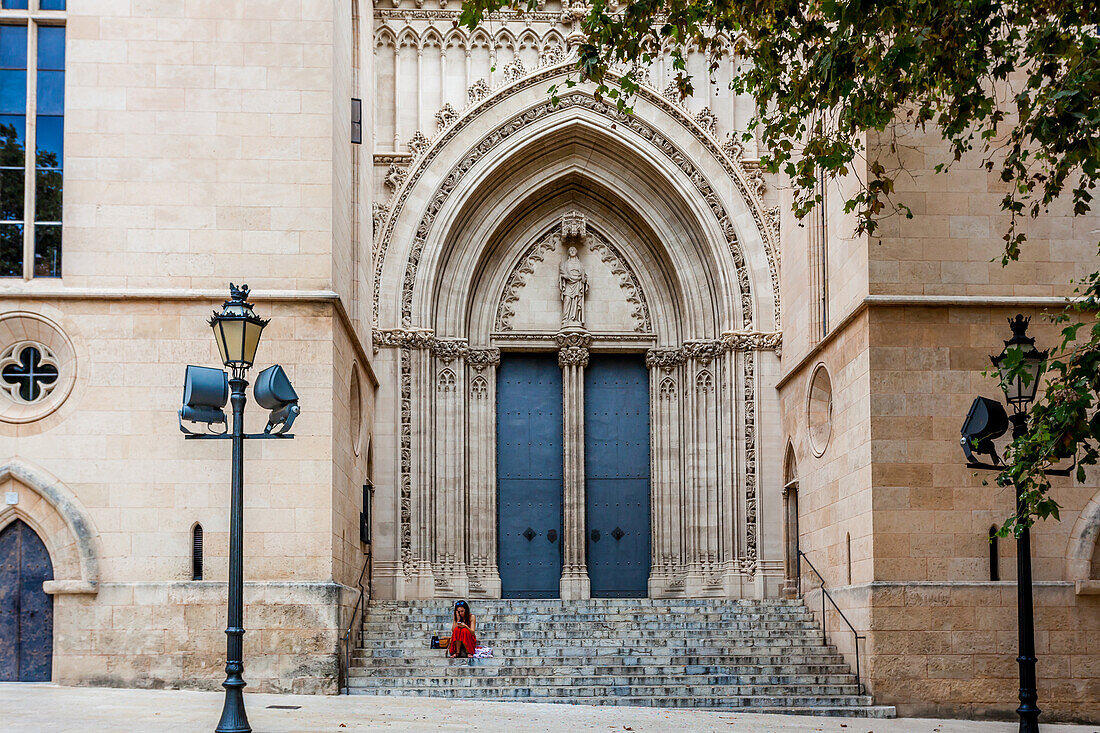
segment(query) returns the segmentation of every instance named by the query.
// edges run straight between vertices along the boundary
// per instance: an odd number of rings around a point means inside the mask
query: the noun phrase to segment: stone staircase
[[[444,651],[427,647],[431,635],[446,635],[450,628],[450,601],[377,601],[369,603],[349,671],[349,691],[360,694],[425,696],[449,698],[703,708],[864,717],[894,717],[894,707],[873,705],[870,696],[862,695],[847,664],[834,647],[823,645],[820,626],[800,600],[731,601],[719,600],[596,599],[581,601],[539,600],[474,600],[479,644],[493,648],[493,659],[446,659]]]

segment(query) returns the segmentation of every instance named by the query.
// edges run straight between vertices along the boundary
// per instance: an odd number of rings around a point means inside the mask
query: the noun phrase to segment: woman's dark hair
[[[454,620],[458,622],[458,609],[461,608],[465,609],[465,615],[464,622],[468,622],[471,616],[471,612],[469,606],[466,601],[460,600],[455,603],[453,614]]]

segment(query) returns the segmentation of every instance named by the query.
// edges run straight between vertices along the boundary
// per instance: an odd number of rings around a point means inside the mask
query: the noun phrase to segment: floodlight
[[[271,411],[264,433],[271,433],[276,426],[282,426],[275,434],[287,433],[300,410],[298,403],[298,396],[281,366],[274,365],[264,370],[257,375],[254,388],[254,396],[259,405]]]
[[[960,442],[969,463],[977,463],[974,453],[989,455],[995,465],[999,465],[1001,461],[993,444],[994,440],[1004,435],[1008,428],[1008,418],[1004,408],[998,401],[982,397],[976,397],[972,404],[961,431],[962,437]]]
[[[228,375],[225,371],[215,368],[190,365],[186,366],[183,405],[178,412],[181,431],[188,434],[195,434],[182,425],[184,420],[195,423],[219,424],[226,425],[227,419],[223,408],[227,404],[229,393]]]

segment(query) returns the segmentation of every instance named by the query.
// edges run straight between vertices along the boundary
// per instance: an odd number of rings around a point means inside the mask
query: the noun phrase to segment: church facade
[[[973,396],[998,397],[997,381],[982,374],[1020,312],[1042,345],[1054,345],[1058,330],[1044,321],[1094,266],[1097,222],[1060,204],[1031,225],[1023,262],[999,266],[1001,184],[969,160],[937,176],[938,139],[900,131],[899,163],[912,173],[897,193],[915,217],[888,219],[874,236],[858,236],[842,205],[856,178],[822,183],[824,205],[800,223],[791,216],[789,182],[763,172],[748,129],[753,103],[728,91],[738,47],[711,77],[695,55],[696,97],[679,99],[664,59],[648,67],[628,113],[572,79],[571,48],[581,7],[551,0],[527,14],[504,13],[471,34],[448,1],[191,3],[111,5],[35,0],[3,10],[5,177],[0,263],[0,551],[9,562],[1,583],[42,582],[43,592],[18,601],[49,616],[0,638],[0,659],[21,659],[15,677],[73,684],[217,687],[223,658],[229,458],[218,442],[183,441],[176,417],[185,365],[219,363],[205,317],[227,297],[227,282],[248,283],[265,329],[256,366],[282,363],[301,399],[294,440],[245,447],[245,676],[253,690],[333,692],[361,587],[374,599],[801,598],[820,609],[819,575],[865,641],[858,648],[833,610],[820,617],[833,642],[862,665],[870,694],[904,714],[1002,715],[1016,706],[1014,543],[989,538],[1013,501],[964,466],[957,433]],[[1063,516],[1034,530],[1040,707],[1058,718],[1100,720],[1100,480],[1055,484]],[[265,419],[250,395],[249,426]]]

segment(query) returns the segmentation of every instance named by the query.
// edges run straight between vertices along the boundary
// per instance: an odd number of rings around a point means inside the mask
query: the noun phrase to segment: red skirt
[[[470,629],[461,627],[453,627],[448,652],[451,656],[457,654],[460,642],[464,646],[467,654],[472,656],[476,650],[477,646],[476,636]]]

